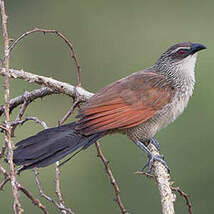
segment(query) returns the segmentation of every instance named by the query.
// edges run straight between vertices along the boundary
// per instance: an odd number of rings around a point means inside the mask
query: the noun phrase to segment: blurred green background
[[[164,155],[171,170],[172,180],[190,195],[194,214],[213,213],[213,197],[214,193],[213,180],[214,175],[213,164],[213,114],[214,105],[213,96],[214,84],[213,60],[214,46],[213,40],[214,34],[213,22],[214,18],[214,1],[186,0],[175,1],[169,0],[135,0],[131,1],[125,0],[36,0],[6,1],[8,18],[9,37],[16,38],[24,32],[36,27],[55,29],[66,35],[72,42],[77,53],[82,70],[82,77],[83,87],[93,92],[118,79],[144,68],[151,66],[164,50],[174,43],[185,41],[199,42],[204,44],[209,48],[199,54],[196,70],[196,76],[197,82],[194,94],[184,114],[171,125],[163,130],[156,136],[161,145],[161,151]],[[62,167],[61,173],[62,191],[66,205],[71,207],[78,214],[90,214],[94,213],[111,214],[121,213],[114,199],[113,189],[106,174],[102,163],[96,156],[96,151],[93,145],[87,151],[80,154],[71,161]],[[102,140],[102,148],[105,155],[108,160],[121,190],[121,197],[128,211],[135,214],[146,213],[161,213],[159,192],[153,180],[134,174],[135,171],[143,167],[147,158],[127,137],[119,135],[113,135]],[[40,75],[49,76],[61,81],[76,84],[75,66],[71,58],[69,50],[62,41],[54,35],[45,35],[37,33],[20,42],[11,55],[11,67]],[[45,121],[49,127],[55,126],[72,104],[72,100],[67,96],[55,95],[34,102],[24,116],[36,116]],[[46,193],[55,198],[54,165],[40,170],[41,183]],[[1,213],[12,213],[11,187],[8,183],[0,194],[0,207]],[[19,80],[11,80],[11,97],[15,97],[27,90],[38,88],[38,86]],[[30,122],[21,127],[17,128],[15,142],[41,130],[39,125]],[[25,171],[17,179],[30,190],[39,198],[32,171]],[[21,199],[25,213],[43,213],[21,194]],[[175,207],[178,214],[188,213],[184,200],[178,195]],[[42,200],[48,207],[51,213],[57,213],[54,207]],[[0,100],[2,105],[4,94],[3,87],[1,87]],[[14,111],[12,118],[16,116],[17,111]],[[1,133],[0,140],[3,143],[3,137]],[[4,79],[0,77],[2,84]]]

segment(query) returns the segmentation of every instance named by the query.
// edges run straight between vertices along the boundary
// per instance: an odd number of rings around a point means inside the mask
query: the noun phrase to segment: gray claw
[[[157,155],[149,154],[148,157],[149,159],[147,163],[143,168],[142,171],[146,170],[144,169],[147,168],[147,173],[150,174],[151,174],[151,172],[152,166],[154,161],[157,161],[163,164],[166,168],[169,174],[170,172],[170,170],[167,164],[166,163],[163,158],[163,155]]]
[[[140,147],[140,149],[146,152],[149,160],[148,161],[144,167],[143,167],[142,171],[146,170],[144,169],[147,168],[147,173],[150,174],[151,174],[152,165],[154,161],[157,161],[163,164],[166,168],[169,174],[170,172],[170,170],[166,163],[164,159],[164,156],[162,155],[155,155],[152,153],[151,152],[142,142],[138,141],[134,142]]]

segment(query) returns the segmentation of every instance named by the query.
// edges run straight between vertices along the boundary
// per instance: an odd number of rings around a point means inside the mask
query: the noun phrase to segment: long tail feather
[[[76,121],[72,123],[68,124],[59,127],[47,129],[42,131],[35,135],[21,141],[16,144],[17,148],[14,151],[14,163],[17,165],[24,165],[20,170],[30,169],[36,167],[44,167],[49,165],[63,158],[67,155],[79,149],[80,150],[86,149],[89,146],[94,143],[105,134],[102,132],[87,136],[82,135],[75,129],[76,125]]]

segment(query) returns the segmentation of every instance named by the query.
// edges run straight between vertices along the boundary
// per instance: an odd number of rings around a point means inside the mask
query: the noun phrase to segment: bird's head
[[[196,62],[197,52],[207,48],[203,45],[198,43],[184,42],[172,46],[165,51],[157,61],[154,66],[161,72],[169,72],[176,71],[181,70],[179,71],[191,73],[194,72],[195,64]]]

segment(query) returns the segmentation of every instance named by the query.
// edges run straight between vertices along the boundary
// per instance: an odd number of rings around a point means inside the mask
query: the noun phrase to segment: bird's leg
[[[137,140],[136,142],[135,140],[136,145],[142,150],[147,153],[148,159],[149,159],[145,166],[143,167],[142,172],[146,167],[147,169],[147,173],[150,174],[151,174],[151,170],[153,162],[156,161],[157,161],[161,163],[165,166],[169,173],[170,171],[170,170],[163,158],[163,155],[155,155],[152,153],[151,152],[148,147],[141,142],[142,141]]]

